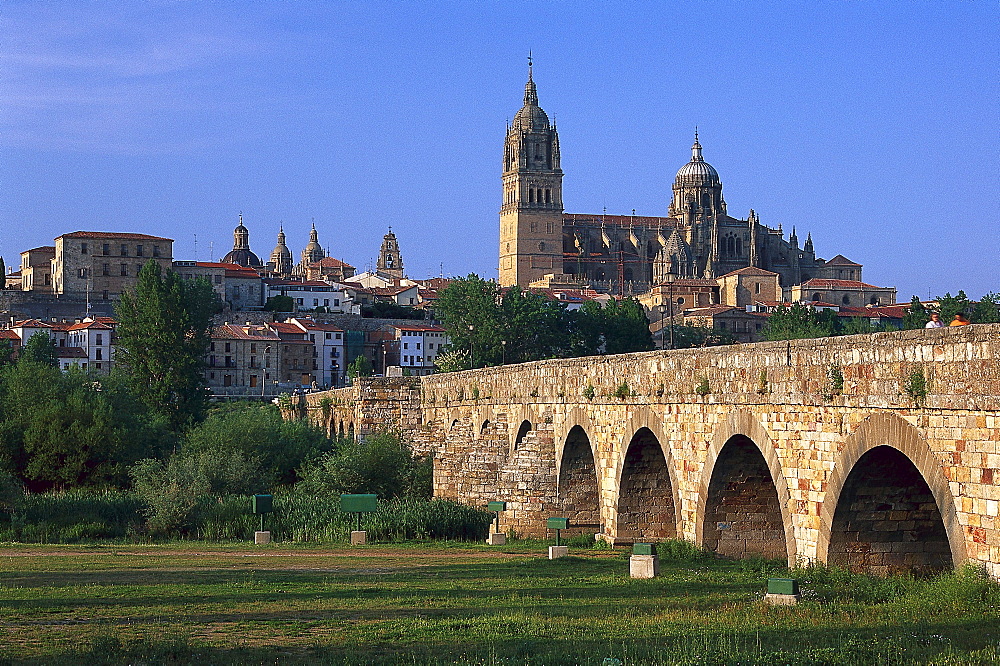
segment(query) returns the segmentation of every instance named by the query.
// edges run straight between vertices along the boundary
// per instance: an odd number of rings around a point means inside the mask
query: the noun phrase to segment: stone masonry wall
[[[567,435],[574,426],[582,428],[593,448],[605,538],[618,537],[618,504],[626,451],[634,435],[645,427],[662,449],[674,506],[653,498],[653,512],[674,511],[677,536],[701,543],[705,536],[710,478],[728,440],[741,434],[759,448],[777,495],[789,561],[828,560],[835,510],[854,464],[874,446],[893,446],[910,460],[923,477],[939,509],[954,564],[973,559],[1000,577],[1000,531],[997,524],[1000,501],[1000,324],[963,327],[551,361],[428,376],[405,387],[350,389],[350,399],[333,411],[357,424],[359,433],[382,420],[404,424],[421,447],[435,453],[435,494],[478,505],[493,499],[507,500],[509,509],[501,518],[501,527],[529,534],[544,535],[544,517],[561,514],[556,480]],[[516,447],[515,433],[525,419],[534,427]],[[364,405],[371,398],[387,403],[378,410]],[[317,406],[321,393],[307,399]]]

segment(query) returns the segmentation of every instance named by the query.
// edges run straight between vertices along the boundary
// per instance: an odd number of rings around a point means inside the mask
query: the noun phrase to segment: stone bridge
[[[1000,579],[1000,324],[549,361],[416,378],[365,380],[352,387],[308,396],[308,414],[334,431],[360,436],[386,426],[402,430],[418,451],[434,454],[434,495],[476,505],[505,499],[502,529],[542,537],[546,516],[564,516],[614,544],[682,537],[726,556],[760,555],[785,558],[791,563],[820,562],[883,573],[900,569],[930,571],[975,561]]]

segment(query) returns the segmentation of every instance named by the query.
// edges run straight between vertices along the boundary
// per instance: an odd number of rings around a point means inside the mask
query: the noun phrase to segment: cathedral
[[[500,218],[499,278],[502,285],[580,284],[608,293],[637,294],[674,279],[714,279],[745,267],[754,267],[777,273],[784,289],[819,278],[861,281],[861,266],[839,255],[829,261],[816,257],[811,234],[800,247],[795,229],[786,240],[780,226],[776,229],[763,225],[751,208],[746,219],[729,216],[718,171],[705,160],[696,130],[690,160],[676,172],[666,217],[564,213],[558,131],[540,106],[530,63],[523,105],[507,128],[504,150]]]

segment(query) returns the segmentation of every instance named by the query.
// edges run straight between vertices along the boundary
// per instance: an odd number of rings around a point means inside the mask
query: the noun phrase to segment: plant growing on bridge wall
[[[583,391],[582,394],[588,401],[592,401],[596,393],[595,389],[593,385],[588,383],[588,384]]]
[[[824,398],[831,401],[833,397],[842,394],[844,386],[844,377],[840,367],[836,364],[832,364],[828,367],[827,374],[827,381],[824,390]]]
[[[474,400],[478,400],[480,397],[480,390],[478,386],[479,385],[473,385],[471,391],[471,398]]]
[[[699,382],[695,388],[695,392],[699,395],[703,397],[711,393],[711,388],[707,376],[701,376]]]
[[[919,405],[923,403],[929,391],[929,387],[923,369],[919,368],[912,371],[905,380],[903,387],[905,392]]]
[[[457,394],[457,400],[459,401],[463,401],[465,396],[464,392],[464,388],[459,387]]]
[[[536,387],[532,389],[530,393],[529,392],[530,397],[538,397],[539,393],[539,391],[537,387]]]
[[[613,394],[614,396],[623,401],[629,397],[630,393],[630,389],[627,382],[623,381],[615,390]]]
[[[658,397],[662,397],[665,393],[665,387],[663,383],[661,382],[657,387],[655,391],[655,395]]]
[[[769,392],[769,388],[766,370],[762,369],[759,375],[757,390],[756,392],[761,395],[765,395]]]

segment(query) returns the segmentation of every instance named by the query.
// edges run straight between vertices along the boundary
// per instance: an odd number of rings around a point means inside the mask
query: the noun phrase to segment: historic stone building
[[[751,265],[779,274],[784,289],[817,278],[845,278],[860,281],[861,266],[838,256],[838,267],[816,256],[810,235],[800,247],[795,229],[786,240],[781,228],[765,227],[752,209],[745,220],[729,216],[718,171],[704,159],[696,130],[690,161],[677,171],[666,217],[564,213],[558,132],[539,105],[530,65],[523,105],[507,129],[503,161],[503,199],[500,212],[499,283],[524,287],[539,281],[588,283],[597,290],[616,293],[640,293],[672,279],[713,279]],[[852,278],[843,274],[846,264],[851,267]]]
[[[377,263],[377,269],[379,273],[395,278],[404,278],[404,272],[403,262],[396,237],[390,227],[388,233],[384,236]]]
[[[222,263],[227,263],[236,264],[240,266],[258,269],[262,267],[262,263],[257,255],[251,251],[249,243],[249,230],[243,225],[242,213],[239,218],[239,223],[234,232],[234,245],[232,250],[223,257]]]

